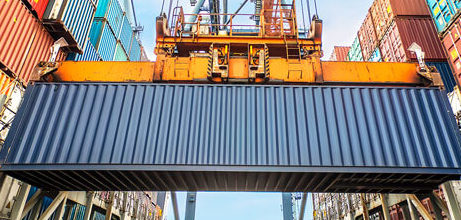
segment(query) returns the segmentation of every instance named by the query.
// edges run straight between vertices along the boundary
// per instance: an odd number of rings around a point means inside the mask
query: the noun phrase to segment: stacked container
[[[363,57],[361,48],[360,43],[358,37],[356,37],[352,45],[350,51],[349,49],[348,57],[348,61],[363,61]]]
[[[118,0],[100,0],[98,3],[95,14],[95,18],[92,25],[89,36],[89,42],[93,45],[96,52],[103,61],[137,61],[140,59],[141,49],[137,35],[133,31],[133,26],[126,16],[126,12],[123,10],[121,2]],[[79,56],[75,55],[70,58],[74,60],[78,60]],[[81,57],[96,57],[93,55],[84,55]],[[89,51],[92,53],[95,51]]]
[[[447,57],[437,35],[437,30],[432,21],[430,12],[425,0],[375,0],[372,5],[358,33],[358,37],[362,54],[363,60],[375,62],[416,62],[417,58],[415,54],[407,49],[414,43],[417,43],[425,53],[425,61],[436,67],[441,74],[447,90],[452,92],[454,85],[453,74],[447,66]],[[436,3],[428,3],[434,6],[442,6],[446,7],[439,10],[444,11],[439,13],[433,11],[433,14],[437,13],[438,17],[442,13],[445,18],[454,15],[452,8],[457,8],[461,3],[451,2],[443,3],[445,0],[438,1],[434,0],[426,0],[432,2],[436,1]],[[354,49],[352,49],[348,60],[356,61],[361,59],[351,57]],[[457,57],[456,52],[453,52],[453,57]],[[461,62],[459,65],[461,75]],[[447,46],[450,41],[447,40]]]
[[[21,0],[10,0],[8,1],[1,1],[0,6],[0,27],[1,33],[9,33],[7,34],[0,34],[0,67],[9,75],[17,79],[26,86],[32,73],[36,65],[41,61],[48,61],[51,55],[50,50],[55,41],[38,20]],[[57,61],[65,59],[66,54],[62,52],[58,54]]]
[[[332,61],[347,61],[347,57],[349,52],[351,48],[352,47],[339,46],[335,46],[333,51],[331,55],[329,60]]]
[[[461,2],[458,0],[426,0],[432,16],[434,22],[437,27],[442,44],[448,57],[455,76],[455,80],[459,83],[461,80],[461,69],[460,52],[461,46],[460,31],[461,19],[460,14]]]
[[[70,51],[81,53],[85,47],[87,39],[96,8],[95,1],[97,0],[70,0],[66,1],[58,0],[50,0],[43,16],[43,24],[53,36],[57,39],[64,37],[69,45],[68,47]]]
[[[41,20],[46,9],[48,4],[49,0],[27,0],[25,2],[40,20]]]

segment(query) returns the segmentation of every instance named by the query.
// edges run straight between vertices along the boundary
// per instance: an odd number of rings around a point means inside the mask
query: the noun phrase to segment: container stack
[[[431,66],[435,66],[441,74],[447,91],[452,91],[455,85],[455,81],[447,59],[447,56],[438,37],[436,28],[431,18],[431,14],[425,0],[375,0],[365,18],[359,30],[348,57],[350,61],[391,62],[417,62],[417,58],[415,54],[407,49],[414,43],[417,43],[425,53],[425,61]],[[460,64],[460,74],[461,72],[461,62]],[[431,2],[436,0],[427,0]]]
[[[443,46],[447,54],[450,61],[451,66],[454,72],[455,78],[452,83],[455,84],[457,79],[458,83],[459,83],[461,79],[461,63],[459,51],[461,48],[460,30],[461,21],[460,14],[461,2],[457,0],[426,0],[427,4],[429,8],[434,22],[437,28],[438,33]]]
[[[95,15],[89,34],[87,45],[83,54],[71,54],[68,59],[76,61],[140,61],[141,45],[139,42],[138,36],[133,30],[134,25],[130,21],[125,10],[124,3],[120,0],[99,0],[96,9]]]
[[[348,54],[351,48],[352,47],[342,46],[335,46],[333,51],[331,55],[329,60],[332,61],[347,61]]]

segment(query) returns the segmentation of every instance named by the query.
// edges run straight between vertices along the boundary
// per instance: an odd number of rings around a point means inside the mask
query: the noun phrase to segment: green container
[[[360,43],[358,37],[356,37],[354,41],[348,54],[348,60],[351,61],[363,61],[363,57],[361,48]]]
[[[116,48],[114,57],[113,61],[128,61],[128,57],[120,42],[118,42]]]

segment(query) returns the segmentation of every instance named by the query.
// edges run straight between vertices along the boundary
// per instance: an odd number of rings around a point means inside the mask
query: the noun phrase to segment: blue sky
[[[196,215],[196,220],[233,220],[237,219],[242,220],[278,220],[282,219],[281,205],[281,193],[232,193],[200,192],[198,195]],[[323,36],[323,41],[324,59],[329,59],[333,46],[349,46],[355,38],[357,31],[365,17],[366,13],[373,0],[318,0],[319,17],[324,21]],[[139,24],[144,26],[144,30],[141,34],[141,40],[150,60],[155,57],[153,53],[155,41],[155,17],[159,15],[161,8],[162,0],[134,0],[135,8]],[[182,219],[184,218],[185,201],[186,193],[178,193],[178,197],[180,214]],[[235,11],[243,0],[229,0],[229,12]],[[309,204],[306,211],[306,219],[312,219],[312,200],[309,196]],[[179,0],[180,4],[187,10],[189,0]],[[167,210],[168,220],[174,220],[171,214],[171,210]],[[251,12],[249,3],[243,11]],[[299,22],[303,21],[298,12]],[[300,8],[300,0],[296,7]]]

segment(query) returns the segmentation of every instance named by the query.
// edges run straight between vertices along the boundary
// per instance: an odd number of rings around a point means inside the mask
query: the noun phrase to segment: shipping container
[[[28,5],[31,9],[41,21],[42,17],[43,19],[43,15],[46,9],[49,2],[49,0],[25,0],[25,2],[29,4],[30,5]]]
[[[382,62],[382,58],[381,53],[379,48],[376,48],[374,52],[373,52],[371,57],[367,60],[370,62]]]
[[[362,25],[359,30],[358,34],[364,60],[368,60],[371,56],[372,54],[378,46],[378,40],[373,23],[372,18],[370,13],[367,13],[366,17]]]
[[[456,16],[458,12],[461,7],[461,1],[457,0],[426,0],[427,4],[429,8],[433,19],[436,25],[438,32],[442,33]]]
[[[125,51],[123,47],[120,43],[117,43],[116,49],[115,52],[114,59],[112,60],[117,61],[128,61],[128,56]]]
[[[392,22],[396,17],[403,16],[415,16],[419,17],[430,16],[430,13],[427,7],[425,0],[375,0],[373,4],[370,9],[370,13],[371,13],[375,27],[376,33],[379,40],[383,37]]]
[[[124,13],[120,5],[118,0],[112,0],[106,17],[110,27],[111,27],[115,35],[118,38],[120,34],[120,30],[122,26],[123,21]]]
[[[422,47],[423,52],[425,52],[425,61],[445,61],[446,57],[445,53],[438,37],[433,23],[430,18],[404,17],[406,18],[400,17],[399,18],[395,18],[388,31],[381,41],[380,48],[385,62],[403,62],[416,61],[417,59],[416,55],[408,50],[412,43],[416,43]]]
[[[141,55],[141,45],[138,38],[136,33],[133,34],[133,35],[130,52],[129,57],[131,61],[140,61]]]
[[[98,18],[106,18],[115,35],[118,37],[120,33],[120,30],[122,26],[124,14],[124,11],[123,11],[119,1],[117,0],[100,0],[97,7],[95,17]]]
[[[99,54],[96,50],[92,43],[88,40],[84,49],[83,54],[73,53],[69,54],[67,58],[67,60],[78,61],[101,61],[101,58]]]
[[[131,47],[131,42],[133,34],[133,31],[132,26],[127,17],[125,15],[123,18],[123,22],[119,37],[121,43],[125,51],[130,51]]]
[[[437,70],[440,74],[444,84],[447,91],[448,92],[452,92],[454,88],[456,85],[456,83],[453,72],[452,71],[449,63],[447,62],[428,62],[426,63],[429,67],[430,66],[436,67]]]
[[[92,0],[70,0],[66,1],[54,0],[50,0],[47,8],[43,16],[44,24],[50,33],[57,39],[64,37],[68,43],[71,51],[80,53],[84,49],[85,45],[93,19],[95,11],[95,7]]]
[[[354,40],[350,50],[348,54],[348,61],[363,61],[363,57],[360,44],[358,37],[357,36]]]
[[[341,46],[335,46],[329,60],[332,61],[347,61],[347,57],[350,49],[351,49],[351,47]]]
[[[106,18],[99,19],[98,17],[93,23],[90,33],[90,41],[95,47],[97,51],[101,57],[103,61],[112,61],[114,57],[117,41],[115,36],[108,24]]]
[[[41,61],[48,61],[50,57],[50,47],[54,44],[54,40],[21,0],[11,0],[9,1],[0,1],[0,32],[9,34],[0,34],[0,66],[4,67],[8,70],[7,73],[15,76],[25,85],[29,82],[30,75],[37,64]],[[59,52],[57,61],[65,59],[66,53]]]
[[[443,38],[443,46],[445,49],[447,53],[454,73],[455,77],[459,84],[460,81],[461,83],[461,61],[460,57],[461,47],[461,34],[460,30],[461,24],[461,19],[458,18],[448,30]]]
[[[0,171],[36,186],[65,191],[81,190],[160,191],[166,190],[301,191],[331,192],[338,190],[357,192],[366,189],[371,191],[402,193],[428,193],[445,181],[460,178],[461,160],[461,135],[452,114],[446,92],[437,88],[395,87],[370,87],[278,85],[221,85],[114,83],[56,83],[36,82],[27,88],[23,104],[16,117],[0,155],[1,166]],[[383,189],[382,184],[393,182],[393,187]],[[148,176],[152,181],[131,181]],[[262,185],[259,177],[265,177]]]

